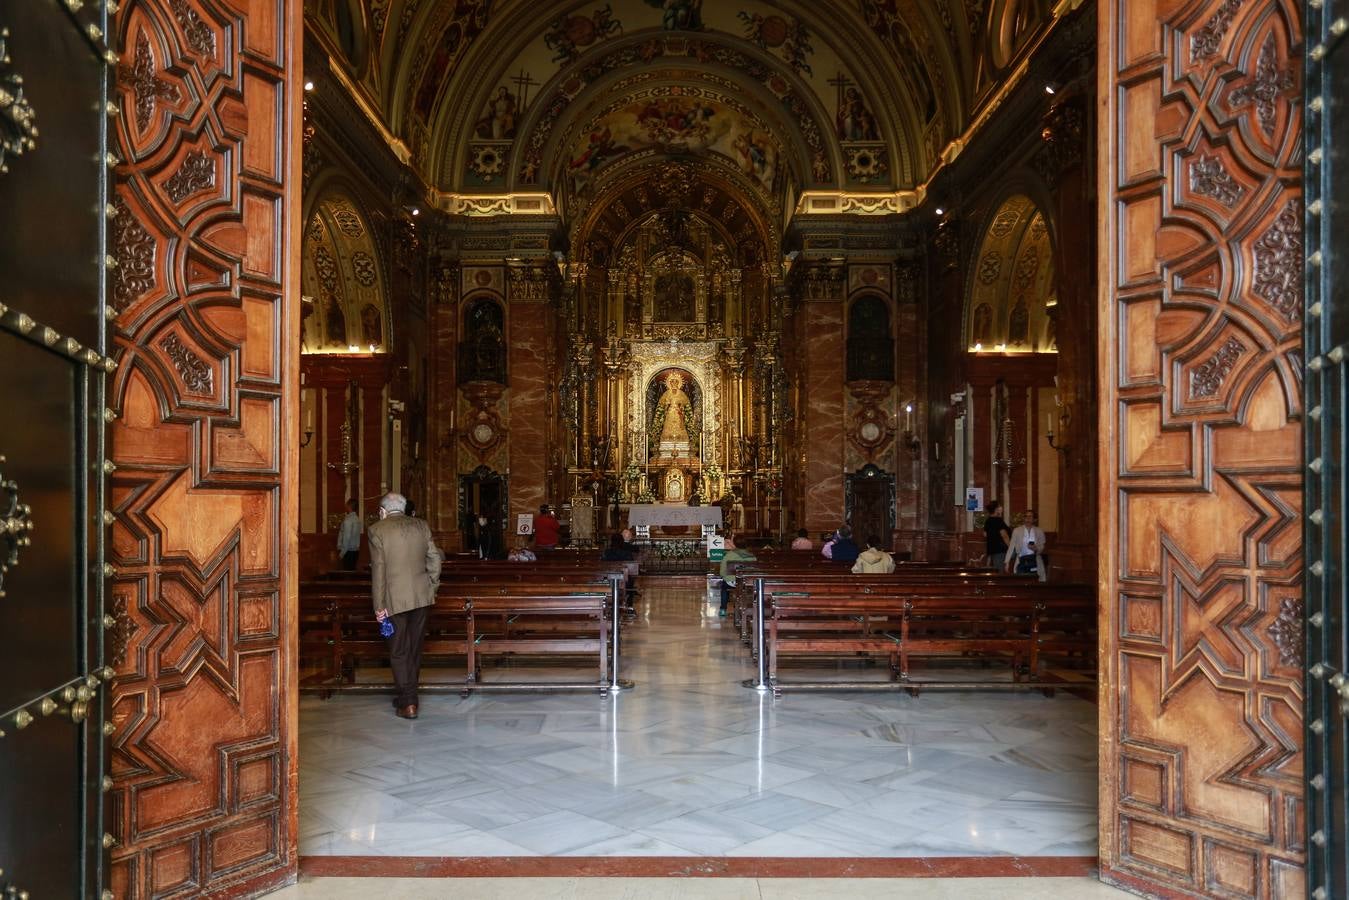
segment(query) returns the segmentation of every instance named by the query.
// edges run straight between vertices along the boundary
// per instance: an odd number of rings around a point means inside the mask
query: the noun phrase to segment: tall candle
[[[306,411],[306,420],[305,425],[306,431],[311,432],[313,431],[313,421],[314,417],[313,412],[313,407],[311,404]]]
[[[1052,413],[1048,412],[1046,414],[1046,431],[1049,435],[1053,433],[1053,428]]]

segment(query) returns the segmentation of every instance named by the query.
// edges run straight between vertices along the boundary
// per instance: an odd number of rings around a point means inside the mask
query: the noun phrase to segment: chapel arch
[[[964,348],[969,352],[1056,353],[1057,288],[1049,221],[1040,207],[1028,195],[1017,193],[1002,201],[984,228],[972,263],[964,310]]]
[[[369,216],[351,193],[338,184],[323,192],[310,206],[302,240],[301,343],[303,353],[386,353],[391,349],[390,314],[384,262],[372,233]]]

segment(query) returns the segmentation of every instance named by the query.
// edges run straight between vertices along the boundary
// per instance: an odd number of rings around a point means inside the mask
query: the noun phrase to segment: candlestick
[[[307,408],[306,415],[305,426],[306,430],[312,432],[314,416],[313,411],[313,406],[311,405]]]
[[[1046,414],[1046,430],[1048,434],[1053,434],[1053,426],[1052,413],[1048,412]]]

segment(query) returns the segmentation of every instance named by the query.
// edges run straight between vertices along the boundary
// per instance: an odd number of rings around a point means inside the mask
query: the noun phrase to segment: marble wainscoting
[[[846,358],[844,338],[844,304],[839,300],[809,300],[804,303],[806,330],[806,420],[807,464],[804,526],[815,536],[824,531],[832,531],[844,522],[844,419],[846,408],[844,389]]]

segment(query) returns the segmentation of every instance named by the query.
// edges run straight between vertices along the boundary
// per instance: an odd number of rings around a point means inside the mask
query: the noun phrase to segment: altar
[[[667,504],[633,504],[627,508],[629,512],[628,524],[632,527],[700,526],[707,525],[718,527],[722,524],[722,509],[717,506],[694,506]]]

